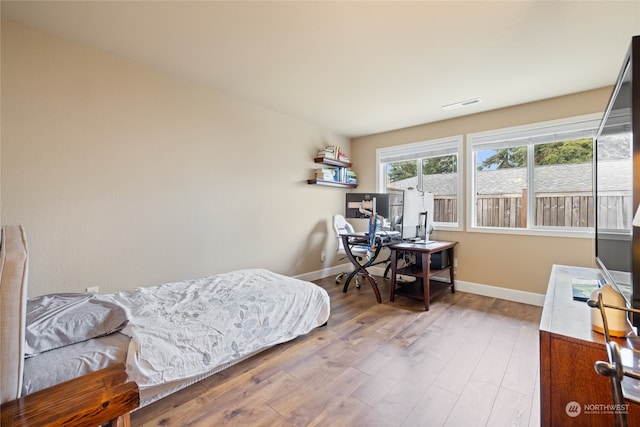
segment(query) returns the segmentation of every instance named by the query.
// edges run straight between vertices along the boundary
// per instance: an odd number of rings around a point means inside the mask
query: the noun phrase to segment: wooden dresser
[[[594,364],[597,360],[607,361],[604,336],[591,330],[590,307],[584,302],[572,300],[571,278],[601,279],[599,271],[594,269],[554,265],[551,274],[544,304],[539,332],[540,344],[540,394],[541,426],[611,426],[614,422],[614,416],[605,406],[613,403],[609,379],[595,373]],[[640,406],[630,404],[628,417],[630,425],[640,425]],[[617,340],[621,346],[630,346],[626,339]]]

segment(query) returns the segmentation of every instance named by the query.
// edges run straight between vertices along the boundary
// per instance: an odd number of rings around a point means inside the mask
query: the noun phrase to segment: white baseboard
[[[496,298],[538,306],[544,306],[545,295],[530,292],[511,289],[480,284],[458,280],[455,280],[455,290]],[[352,264],[343,264],[295,276],[297,278],[310,281],[340,274],[341,272],[353,270]],[[371,274],[382,276],[384,273],[384,267],[375,266],[368,269]]]
[[[296,278],[309,281],[317,280],[335,275],[336,276],[343,272],[353,270],[353,265],[349,263],[330,267],[294,276]]]
[[[544,304],[545,295],[530,292],[511,289],[480,284],[458,280],[455,280],[455,286],[456,290],[491,297],[538,306],[543,306]]]

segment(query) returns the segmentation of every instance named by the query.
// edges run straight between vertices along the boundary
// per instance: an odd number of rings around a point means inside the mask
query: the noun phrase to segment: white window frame
[[[467,136],[467,159],[469,167],[467,177],[468,198],[467,209],[467,231],[474,232],[565,237],[594,238],[594,228],[547,227],[537,226],[531,223],[535,213],[535,193],[532,188],[534,168],[533,161],[533,145],[529,145],[527,171],[527,228],[482,227],[475,224],[476,218],[476,208],[475,151],[479,151],[482,146],[495,145],[501,141],[508,141],[503,145],[507,146],[511,142],[522,141],[522,146],[538,142],[542,143],[549,142],[550,136],[583,131],[594,139],[602,117],[602,112],[580,116],[500,129],[469,134]]]
[[[445,155],[455,147],[455,151],[458,159],[457,172],[458,176],[456,189],[457,193],[457,223],[453,225],[449,223],[438,223],[434,222],[434,230],[461,231],[464,227],[464,202],[465,198],[463,194],[464,174],[465,169],[464,164],[463,134],[454,136],[412,143],[381,148],[376,149],[376,184],[377,192],[386,192],[385,181],[385,174],[384,165],[389,162],[396,161],[408,160],[439,155]],[[420,167],[417,174],[421,175]]]

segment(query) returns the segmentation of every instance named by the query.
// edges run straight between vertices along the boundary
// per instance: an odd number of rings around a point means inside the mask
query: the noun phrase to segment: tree
[[[417,164],[415,160],[406,161],[390,163],[390,168],[388,172],[388,178],[390,182],[396,182],[405,179],[417,176]]]
[[[442,156],[422,159],[422,171],[423,175],[453,173],[457,172],[457,155],[448,155],[446,156]],[[388,178],[390,182],[395,182],[417,176],[417,160],[408,160],[406,161],[389,163]]]
[[[423,174],[426,175],[438,174],[453,173],[457,172],[457,155],[448,155],[446,156],[442,156],[423,159]]]
[[[593,157],[593,148],[592,139],[580,139],[535,146],[534,155],[536,165],[568,164],[573,163],[582,163],[591,162]]]
[[[534,162],[536,166],[543,165],[552,165],[591,162],[593,157],[593,141],[589,138],[571,140],[553,143],[541,144],[534,145]],[[527,146],[520,146],[518,147],[511,147],[497,150],[494,154],[487,158],[478,166],[478,170],[512,168],[525,167],[527,163]]]
[[[494,164],[496,169],[514,168],[526,166],[527,150],[527,146],[521,146],[519,147],[511,147],[498,150],[492,156],[488,157],[478,166],[478,170],[493,169]]]

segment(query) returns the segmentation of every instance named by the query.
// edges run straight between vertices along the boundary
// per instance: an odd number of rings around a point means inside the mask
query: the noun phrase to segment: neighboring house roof
[[[535,169],[535,187],[537,191],[553,193],[578,192],[592,193],[593,172],[591,163],[582,163],[578,164],[540,166]],[[520,194],[526,187],[526,168],[511,168],[477,172],[477,194]],[[630,160],[599,161],[600,191],[618,191],[631,188],[631,181],[632,177]],[[456,191],[457,173],[450,174],[428,175],[424,182],[425,191],[440,195],[455,195]],[[414,177],[392,183],[388,188],[400,190],[416,187],[418,178]]]

